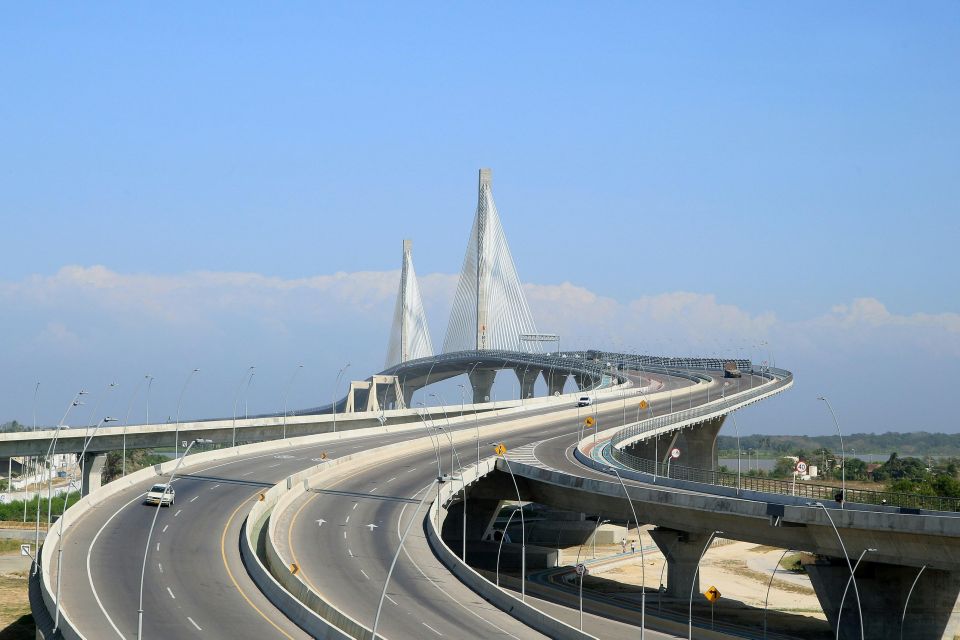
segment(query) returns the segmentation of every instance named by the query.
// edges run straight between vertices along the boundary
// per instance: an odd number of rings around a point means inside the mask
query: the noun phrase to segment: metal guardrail
[[[738,487],[738,474],[734,472],[705,470],[640,458],[611,446],[610,451],[613,459],[631,469],[672,479],[734,488]],[[960,512],[960,499],[954,498],[846,488],[846,502],[893,506],[910,509],[939,511]],[[741,490],[796,496],[817,501],[833,501],[842,488],[837,486],[759,477],[740,474],[739,486]]]
[[[771,387],[764,383],[757,387],[693,408],[642,420],[619,431],[611,439],[611,445],[615,450],[620,443],[644,433],[653,431],[715,413],[724,409],[735,406],[770,393],[787,386],[792,382],[793,376],[789,371],[777,369],[765,369],[761,371],[747,371],[751,374],[768,378],[775,382]]]

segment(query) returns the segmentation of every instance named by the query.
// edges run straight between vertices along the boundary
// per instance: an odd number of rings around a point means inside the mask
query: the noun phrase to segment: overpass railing
[[[793,375],[789,371],[777,369],[765,369],[761,371],[748,371],[754,375],[774,380],[772,386],[765,383],[751,389],[741,391],[714,401],[692,408],[642,420],[619,431],[611,439],[611,446],[616,452],[619,444],[628,440],[635,440],[644,433],[656,431],[674,424],[679,424],[704,416],[713,415],[728,408],[740,405],[754,398],[768,395],[780,388],[788,386],[792,383]]]
[[[744,490],[795,496],[817,501],[834,501],[842,488],[836,486],[760,477],[741,474],[738,486],[738,474],[734,472],[705,470],[640,458],[628,452],[611,447],[610,452],[614,460],[631,469],[672,479],[736,488]],[[864,489],[846,488],[846,502],[894,506],[910,509],[960,512],[960,499]]]

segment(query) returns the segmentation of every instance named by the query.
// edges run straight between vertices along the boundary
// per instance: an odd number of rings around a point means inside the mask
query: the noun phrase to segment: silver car
[[[163,506],[173,506],[175,501],[175,490],[168,484],[154,484],[146,494],[145,503],[147,504]]]

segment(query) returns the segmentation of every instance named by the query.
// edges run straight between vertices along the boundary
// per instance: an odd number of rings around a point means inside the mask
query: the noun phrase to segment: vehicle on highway
[[[724,377],[729,378],[740,378],[742,375],[736,363],[732,361],[729,361],[724,364]]]
[[[168,484],[154,484],[146,495],[145,504],[155,504],[161,506],[173,506],[175,501],[175,490]]]
[[[593,401],[590,396],[581,396],[577,402],[577,407],[583,407],[592,405]]]

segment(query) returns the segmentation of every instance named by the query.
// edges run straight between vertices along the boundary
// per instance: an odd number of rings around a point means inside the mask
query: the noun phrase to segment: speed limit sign
[[[806,474],[807,470],[807,464],[802,461],[798,461],[796,465],[796,472],[802,475]]]
[[[675,459],[679,458],[681,454],[681,450],[678,448],[672,448],[670,452],[670,456],[674,459]]]

